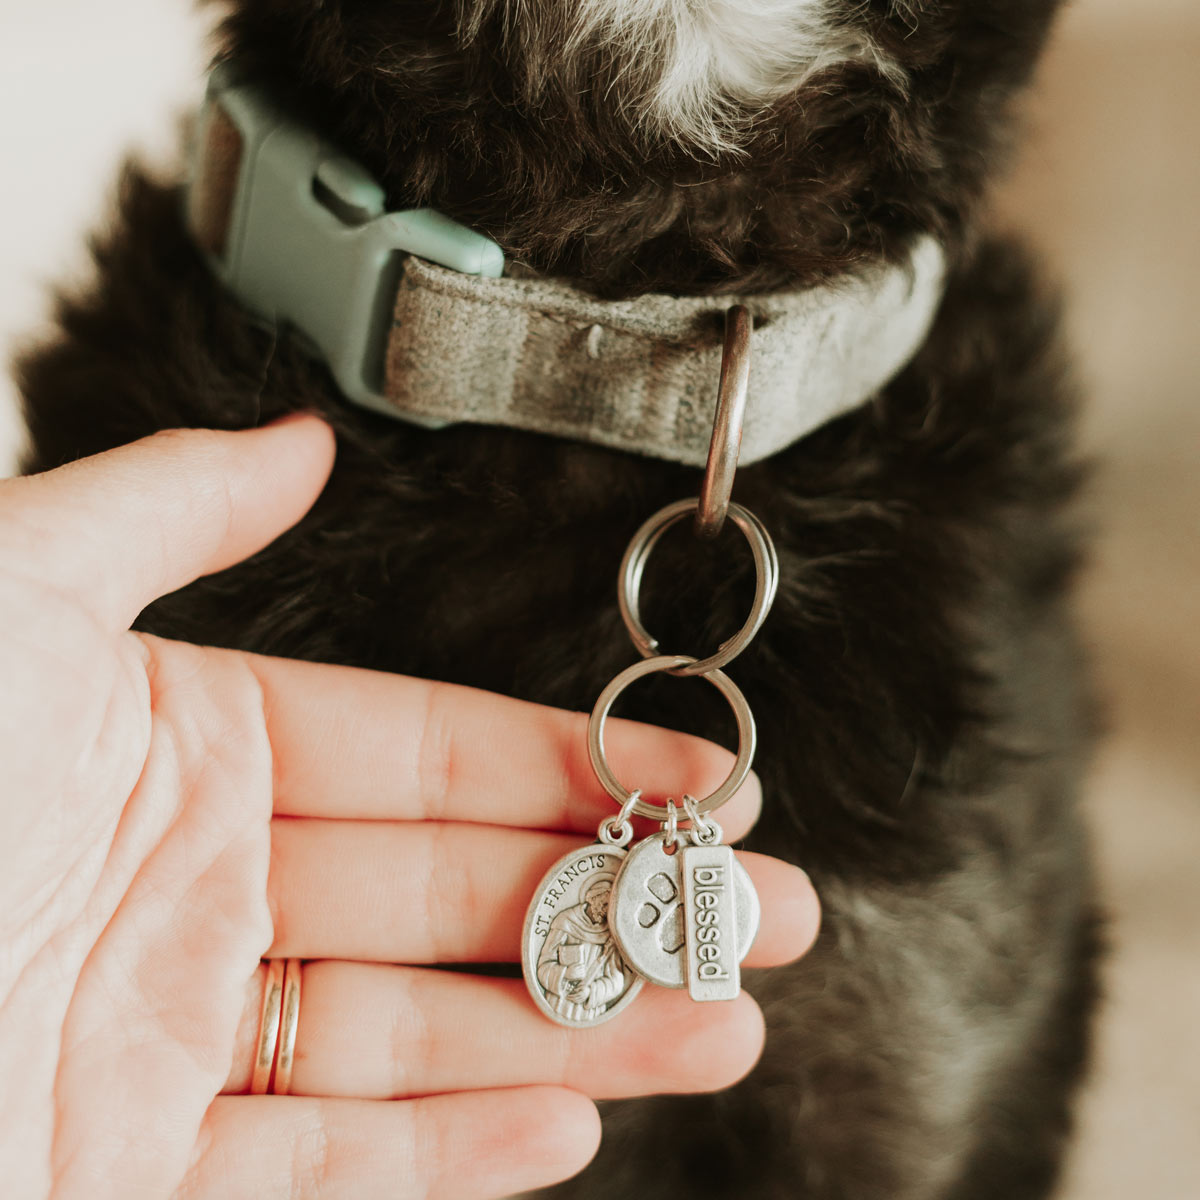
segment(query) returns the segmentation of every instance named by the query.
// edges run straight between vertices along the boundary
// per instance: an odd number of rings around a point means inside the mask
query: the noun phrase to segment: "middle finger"
[[[291,1090],[292,1095],[373,1099],[396,1099],[456,1091],[514,1087],[538,1083],[560,1084],[598,1099],[660,1092],[695,1092],[730,1086],[752,1066],[762,1048],[763,1022],[757,1004],[745,993],[729,1004],[694,1005],[686,993],[649,987],[619,1019],[585,1031],[567,1030],[549,1021],[529,1003],[522,982],[410,967],[329,961],[305,963]],[[224,1091],[242,1093],[249,1088],[265,970],[260,967],[248,990],[233,1067]]]
[[[262,688],[275,769],[275,813],[280,816],[361,819],[464,821],[592,833],[601,817],[616,814],[618,804],[602,789],[591,768],[586,745],[587,716],[459,686],[354,668],[250,656],[245,656]],[[610,760],[618,775],[655,802],[687,792],[700,797],[716,789],[732,769],[734,755],[708,741],[643,723],[612,719],[605,735]],[[740,836],[755,822],[761,803],[760,781],[752,774],[722,811],[730,839]],[[684,679],[680,687],[698,687],[697,681]]]

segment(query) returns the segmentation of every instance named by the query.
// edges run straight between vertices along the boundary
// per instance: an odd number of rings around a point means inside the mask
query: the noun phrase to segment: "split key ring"
[[[756,516],[735,502],[728,503],[728,514],[747,539],[753,554],[756,572],[756,590],[750,613],[744,625],[711,656],[698,660],[687,658],[686,663],[670,672],[681,675],[702,675],[725,666],[742,652],[759,631],[773,604],[779,581],[779,562],[772,539]],[[645,566],[655,546],[666,530],[696,510],[700,502],[696,499],[685,499],[666,506],[647,520],[635,534],[623,558],[619,574],[618,604],[621,617],[638,651],[647,659],[660,653],[659,642],[645,628],[640,615],[640,589]]]
[[[679,669],[695,661],[686,656],[660,656],[636,663],[616,676],[602,692],[589,718],[587,734],[589,755],[594,772],[607,793],[623,807],[620,819],[627,818],[629,812],[661,822],[670,820],[670,808],[640,799],[640,791],[627,789],[617,778],[607,759],[604,738],[604,727],[612,706],[621,693],[631,684],[647,675],[664,672],[680,673]],[[727,778],[713,793],[694,802],[694,812],[702,816],[717,809],[733,796],[749,776],[756,748],[757,731],[751,710],[742,692],[722,671],[714,670],[702,676],[722,693],[733,711],[738,729],[738,750],[734,765]]]

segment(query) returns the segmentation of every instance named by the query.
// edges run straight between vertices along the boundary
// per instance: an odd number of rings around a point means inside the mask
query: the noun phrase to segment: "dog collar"
[[[559,279],[503,277],[504,257],[497,243],[429,209],[387,213],[383,190],[367,172],[309,129],[289,119],[261,89],[237,82],[227,67],[213,73],[199,123],[187,201],[187,226],[218,277],[251,312],[274,326],[290,326],[326,364],[347,399],[391,417],[435,428],[461,422],[499,425],[571,438],[696,466],[704,465],[712,432],[724,313],[733,302],[746,305],[753,317],[751,395],[742,438],[741,462],[769,457],[833,418],[863,404],[902,368],[924,340],[942,293],[945,264],[941,246],[929,236],[916,239],[904,264],[870,266],[821,287],[739,296],[675,297],[657,293],[619,301],[601,300]]]

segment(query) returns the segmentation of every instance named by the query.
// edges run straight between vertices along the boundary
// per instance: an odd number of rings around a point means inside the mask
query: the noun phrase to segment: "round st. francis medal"
[[[526,915],[521,962],[527,986],[539,1008],[552,1020],[572,1028],[592,1027],[613,1017],[631,1003],[644,981],[627,966],[609,931],[608,906],[614,880],[627,852],[622,848],[597,842],[566,854],[546,874],[534,895]]]

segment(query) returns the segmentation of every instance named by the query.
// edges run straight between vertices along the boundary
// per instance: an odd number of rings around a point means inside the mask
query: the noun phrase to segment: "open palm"
[[[722,1087],[750,1068],[761,1046],[762,1020],[752,1000],[693,1008],[684,995],[650,990],[616,1023],[570,1034],[544,1021],[514,981],[432,971],[427,964],[516,959],[523,908],[543,870],[568,847],[586,841],[611,805],[588,771],[580,717],[447,685],[203,648],[132,634],[128,625],[149,600],[251,554],[297,519],[317,495],[332,461],[332,440],[321,422],[306,417],[247,433],[174,432],[48,474],[0,484],[0,1139],[0,1174],[11,1197],[248,1197],[499,1196],[564,1178],[588,1161],[599,1133],[592,1097]],[[266,955],[308,960],[292,1096],[246,1096]],[[613,751],[650,792],[715,783],[728,767],[726,752],[682,735],[615,721]],[[779,962],[803,952],[816,932],[817,904],[802,874],[769,858],[744,856],[763,898],[764,922],[750,965]],[[758,810],[753,782],[722,813],[731,836],[745,831]]]

